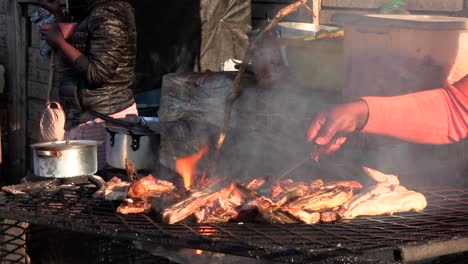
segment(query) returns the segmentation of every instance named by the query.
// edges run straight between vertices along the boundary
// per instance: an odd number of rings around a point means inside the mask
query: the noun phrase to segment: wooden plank
[[[8,49],[4,47],[0,47],[0,64],[5,65],[9,64],[8,63]]]
[[[46,100],[47,94],[47,84],[30,81],[28,83],[28,95],[29,97],[39,99]]]
[[[7,18],[6,14],[0,14],[0,25],[3,25],[0,28],[1,31],[6,31],[7,27],[6,28],[7,22]],[[6,0],[2,0],[4,1]]]
[[[7,14],[10,9],[10,4],[11,0],[1,0],[0,3],[0,13],[5,14]]]
[[[44,69],[37,68],[33,67],[29,67],[28,72],[29,81],[36,82],[48,85],[48,70]]]
[[[42,100],[29,99],[28,106],[29,107],[28,112],[28,120],[39,122],[41,118],[41,116],[45,108],[45,102],[46,101]],[[28,127],[29,130],[32,128]]]
[[[9,143],[8,156],[7,174],[9,177],[7,181],[11,183],[17,182],[26,174],[27,161],[26,157],[27,153],[27,140],[26,136],[27,122],[27,106],[26,102],[27,90],[27,86],[26,82],[27,78],[26,66],[27,58],[27,20],[23,15],[21,6],[14,1],[0,1],[12,3],[9,7],[8,14],[8,53],[9,57],[8,72],[8,87],[14,87],[14,89],[9,89],[8,112],[8,118],[9,122],[8,127]]]
[[[405,0],[410,10],[431,11],[461,11],[464,7],[464,0]],[[365,1],[361,0],[322,0],[322,7],[348,8],[373,9],[378,8],[389,0],[369,0]]]
[[[31,23],[30,38],[31,36],[30,45],[32,47],[39,47],[41,40],[42,40],[41,37],[40,33],[38,29],[35,25]]]
[[[33,140],[35,141],[39,141],[41,140],[40,127],[40,123],[32,120],[28,120],[28,137]]]
[[[31,47],[28,50],[28,64],[36,68],[48,70],[49,66],[49,58],[46,56],[42,56],[40,53],[39,48]]]
[[[7,42],[8,36],[7,38],[8,32],[6,31],[0,31],[0,47],[6,47],[8,46]]]
[[[28,4],[27,7],[27,17],[31,17],[33,12],[34,12],[34,10],[40,7],[38,4]]]

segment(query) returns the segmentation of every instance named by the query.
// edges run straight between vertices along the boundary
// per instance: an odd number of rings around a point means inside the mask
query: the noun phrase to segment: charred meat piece
[[[228,199],[222,198],[218,198],[208,206],[204,206],[194,213],[198,223],[219,223],[228,222],[229,220],[237,218],[238,212]]]
[[[166,192],[168,193],[164,193],[159,197],[155,199],[151,199],[152,209],[157,212],[160,212],[178,202],[183,198],[183,195],[179,193],[175,192]]]
[[[352,189],[349,187],[339,186],[331,188],[326,187],[315,193],[307,195],[297,200],[287,204],[288,207],[292,207],[298,209],[317,211],[321,211],[341,206],[345,203],[352,197],[353,193]]]
[[[320,222],[325,223],[330,223],[338,221],[341,218],[337,211],[325,211],[320,213]]]
[[[363,188],[362,184],[356,181],[335,181],[331,182],[327,182],[325,185],[326,187],[330,187],[332,188],[338,186],[342,186],[349,187],[353,189],[361,189]]]
[[[228,196],[236,184],[230,184],[229,186],[220,190],[216,192],[212,192],[209,190],[201,190],[193,191],[190,197],[164,210],[162,214],[164,221],[171,224],[181,221],[197,211],[199,209],[207,204],[211,203],[217,199]]]
[[[271,191],[271,198],[274,199],[281,194],[286,194],[292,191],[296,191],[301,190],[306,194],[309,190],[309,186],[302,182],[295,182],[290,179],[286,179],[288,180],[283,180],[275,182],[272,186]]]
[[[212,202],[205,205],[195,212],[195,214],[198,223],[223,222],[227,222],[238,217],[242,205],[256,198],[257,194],[252,191],[250,191],[243,185],[233,183],[232,189],[228,195],[224,197],[219,198]]]
[[[133,163],[129,159],[125,158],[125,166],[127,174],[127,177],[130,182],[134,182],[138,180],[137,175],[138,172],[136,168]]]
[[[291,224],[300,222],[296,218],[290,215],[289,213],[285,212],[270,199],[265,197],[259,197],[255,202],[257,208],[261,216],[267,221],[274,224]]]
[[[175,190],[175,186],[171,183],[167,181],[157,179],[150,174],[134,183],[130,187],[128,193],[128,197],[135,199],[146,200],[152,197],[159,197],[164,193],[171,192]]]
[[[255,178],[243,183],[242,182],[242,187],[243,186],[247,189],[251,191],[257,190],[261,188],[266,182],[266,179],[262,178]]]
[[[288,207],[287,207],[282,208],[282,209],[301,221],[308,224],[314,224],[320,222],[321,218],[321,213],[319,212],[310,212],[305,210]]]
[[[128,190],[130,186],[130,182],[124,181],[116,177],[113,177],[112,179],[107,182],[103,183],[100,189],[93,194],[93,197],[108,200],[122,200],[126,198]]]
[[[117,212],[123,214],[135,214],[147,212],[151,209],[151,204],[147,201],[135,201],[131,199],[125,199],[121,205],[117,208]]]

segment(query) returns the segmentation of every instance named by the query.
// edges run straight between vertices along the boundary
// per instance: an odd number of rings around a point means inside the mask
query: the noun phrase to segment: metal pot
[[[60,141],[40,143],[31,145],[33,153],[34,174],[37,176],[60,178],[66,178],[87,175],[91,175],[97,172],[97,146],[101,142],[90,140],[73,140],[71,141]]]
[[[107,123],[106,126],[107,133],[106,140],[106,163],[114,168],[125,169],[125,158],[129,159],[137,169],[149,170],[153,168],[158,159],[158,151],[160,139],[160,134],[157,132],[146,132],[141,129],[136,129]],[[142,126],[153,128],[159,123],[159,119],[152,117],[128,117],[119,120],[135,123],[137,123]]]

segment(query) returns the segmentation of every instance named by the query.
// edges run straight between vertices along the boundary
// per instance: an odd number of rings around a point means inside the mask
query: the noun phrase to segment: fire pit
[[[334,224],[320,224],[312,225],[298,224],[282,225],[250,223],[200,224],[184,222],[172,225],[163,223],[159,216],[150,214],[121,215],[115,212],[118,204],[110,201],[92,199],[92,193],[97,190],[87,185],[79,185],[69,189],[65,188],[57,191],[37,193],[33,195],[11,195],[1,192],[0,201],[0,218],[6,218],[73,231],[130,241],[139,241],[146,249],[160,245],[177,248],[190,248],[282,262],[307,262],[332,258],[345,258],[357,260],[416,261],[459,252],[468,251],[468,190],[441,188],[433,188],[417,189],[427,197],[428,207],[422,212],[413,212],[373,217],[363,217]]]

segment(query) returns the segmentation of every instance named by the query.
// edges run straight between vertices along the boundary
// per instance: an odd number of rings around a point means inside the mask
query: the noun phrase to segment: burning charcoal
[[[98,191],[93,194],[93,197],[108,200],[122,200],[126,198],[128,190],[130,186],[130,182],[123,181],[116,177],[113,177],[112,179],[107,182],[104,183]]]
[[[150,174],[134,183],[130,187],[128,193],[128,197],[136,199],[144,200],[148,200],[149,198],[161,196],[163,193],[171,192],[175,190],[175,186],[171,183],[167,181],[157,179]]]
[[[117,208],[117,212],[123,214],[135,214],[147,212],[150,210],[151,206],[150,202],[144,201],[135,201],[131,199],[124,199],[123,203]]]

